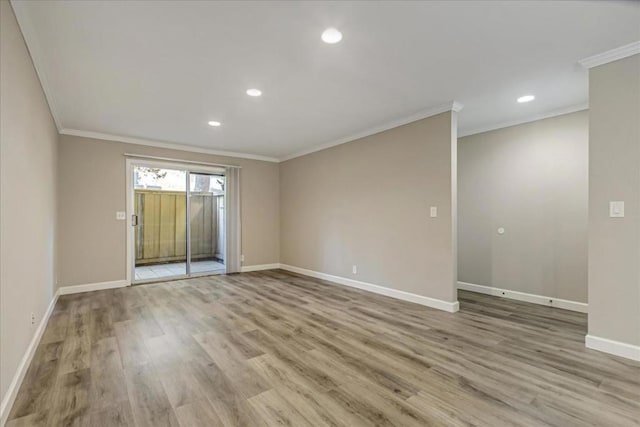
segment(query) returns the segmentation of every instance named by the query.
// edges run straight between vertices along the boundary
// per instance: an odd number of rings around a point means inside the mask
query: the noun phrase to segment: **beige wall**
[[[588,111],[583,111],[534,122],[460,138],[458,171],[459,177],[458,217],[459,259],[458,279],[465,282],[587,303],[588,134]],[[504,227],[506,232],[502,236],[497,233],[498,227]]]
[[[452,302],[457,300],[455,293],[455,228],[454,224],[455,152],[455,113],[447,112],[351,142],[281,163],[280,179],[281,193],[281,263]],[[438,206],[438,218],[429,218],[429,206]],[[352,274],[353,264],[358,266],[357,274]]]
[[[589,335],[640,346],[640,54],[590,69],[590,104],[589,229]],[[625,218],[609,218],[609,201],[625,201]]]
[[[242,166],[241,176],[242,244],[246,266],[279,262],[279,169],[277,163],[233,158],[70,136],[61,135],[59,147],[59,182],[58,222],[59,228],[58,251],[58,286],[65,286],[122,280],[126,278],[126,223],[115,219],[116,211],[124,211],[126,202],[125,182],[126,168],[124,152],[188,160],[238,165]]]
[[[55,278],[54,259],[56,200],[56,154],[57,132],[28,51],[9,3],[2,0],[0,6],[0,217],[0,395],[4,396],[22,358],[52,298]],[[33,312],[36,317],[36,324],[32,327],[30,316]]]

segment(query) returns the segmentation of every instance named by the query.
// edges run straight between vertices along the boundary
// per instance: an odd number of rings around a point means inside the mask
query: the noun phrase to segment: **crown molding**
[[[110,141],[162,148],[190,152],[237,158],[272,162],[276,163],[280,161],[276,158],[265,156],[211,149],[200,147],[146,139],[124,136],[88,131],[72,129],[62,129],[58,132],[63,135],[75,136]]]
[[[323,150],[346,143],[375,134],[416,121],[449,111],[460,112],[464,105],[456,101],[452,101],[444,104],[438,105],[425,110],[420,111],[411,115],[388,122],[333,141],[322,144],[309,149],[296,152],[293,154],[282,157],[280,160],[282,162]]]
[[[59,132],[62,127],[60,117],[47,77],[44,66],[40,59],[43,58],[42,51],[37,40],[32,22],[26,9],[28,2],[11,0],[10,3],[14,12],[19,27],[28,50],[35,70],[46,99],[52,118]]]
[[[637,54],[640,54],[640,40],[629,44],[612,49],[602,53],[585,58],[579,61],[579,64],[588,69],[598,66],[621,59]]]
[[[483,126],[475,128],[469,130],[459,131],[458,137],[460,138],[477,134],[491,131],[536,121],[572,113],[589,109],[588,103],[581,103],[539,114],[521,119],[497,123],[492,125]]]
[[[451,107],[451,111],[456,112],[460,112],[464,107],[465,106],[461,103],[457,101],[453,101]]]

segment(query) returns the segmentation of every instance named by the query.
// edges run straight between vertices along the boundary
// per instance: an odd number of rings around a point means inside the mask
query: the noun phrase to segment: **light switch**
[[[117,211],[116,214],[116,220],[125,220],[126,218],[126,212],[122,211]]]
[[[437,207],[432,206],[431,208],[430,206],[430,217],[434,218],[437,217]]]
[[[615,218],[620,218],[625,216],[624,213],[624,201],[611,201],[610,204],[610,217]]]

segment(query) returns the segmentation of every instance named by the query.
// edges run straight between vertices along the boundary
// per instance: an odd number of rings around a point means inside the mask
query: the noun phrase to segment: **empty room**
[[[0,426],[224,426],[640,426],[640,2],[631,0],[551,1],[354,1],[0,0]]]

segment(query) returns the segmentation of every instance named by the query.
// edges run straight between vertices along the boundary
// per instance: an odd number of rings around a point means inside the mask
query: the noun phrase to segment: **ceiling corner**
[[[59,133],[64,129],[60,117],[59,111],[55,104],[54,97],[46,76],[45,68],[40,59],[42,57],[33,26],[28,14],[26,5],[28,2],[24,1],[10,0],[11,5],[28,51],[45,96],[53,120]]]

